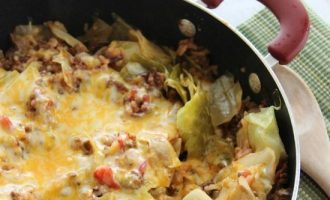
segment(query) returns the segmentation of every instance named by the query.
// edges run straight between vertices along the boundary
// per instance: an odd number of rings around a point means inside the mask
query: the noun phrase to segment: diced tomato
[[[96,169],[94,172],[94,178],[101,184],[105,184],[109,187],[111,188],[118,189],[120,188],[120,185],[115,181],[113,176],[113,172],[111,168],[106,166],[101,166],[97,168]]]
[[[12,123],[10,119],[8,117],[4,116],[0,116],[0,123],[2,127],[6,129],[10,129],[12,127]]]
[[[141,163],[138,169],[138,170],[141,174],[143,176],[145,172],[147,165],[147,161],[145,161]]]
[[[119,138],[118,137],[118,141],[117,139],[120,149],[123,149],[121,150],[125,149],[125,143],[123,139]]]

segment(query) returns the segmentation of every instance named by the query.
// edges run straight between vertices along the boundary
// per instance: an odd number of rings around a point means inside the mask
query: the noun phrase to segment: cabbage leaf
[[[221,188],[221,190],[217,200],[248,199],[246,200],[262,199],[266,199],[268,192],[271,190],[274,180],[276,165],[276,159],[274,151],[270,148],[265,148],[258,152],[249,154],[232,163],[231,165],[221,170],[216,177],[215,180]],[[256,192],[257,199],[252,191]],[[248,181],[252,179],[254,181]]]
[[[87,30],[84,36],[80,37],[80,40],[84,42],[85,43],[87,43],[90,48],[97,48],[103,45],[107,45],[110,41],[110,39],[112,32],[112,27],[104,21],[98,18],[95,18],[93,23],[91,27]]]
[[[185,88],[181,83],[180,80],[180,76],[182,72],[181,67],[178,65],[176,65],[170,69],[170,71],[167,70],[166,73],[166,79],[164,85],[165,83],[165,90],[168,91],[168,87],[175,89],[184,103],[186,103],[188,100],[187,92]]]
[[[247,114],[244,118],[247,122],[247,128],[249,143],[252,148],[256,151],[260,151],[267,147],[271,148],[275,153],[276,157],[276,164],[282,158],[286,158],[286,153],[282,142],[280,137],[275,115],[274,108],[272,107],[268,107],[266,108],[262,108],[260,112],[256,113],[251,113]]]
[[[74,80],[73,75],[73,70],[71,67],[70,63],[70,59],[71,55],[66,51],[63,49],[61,49],[60,53],[54,56],[53,58],[53,62],[57,63],[61,65],[62,72],[64,79],[65,83],[71,88],[73,88],[73,84]]]
[[[242,89],[239,82],[234,83],[234,78],[230,75],[223,75],[216,80],[212,85],[210,91],[210,111],[212,123],[215,127],[231,120],[239,111],[241,107]]]
[[[173,60],[170,54],[165,51],[161,48],[150,41],[138,30],[134,29],[118,16],[114,16],[116,21],[112,24],[112,32],[110,38],[111,42],[107,50],[110,52],[115,49],[119,49],[123,54],[124,60],[126,65],[129,62],[134,62],[139,63],[146,69],[150,71],[165,72],[166,68],[170,66]]]
[[[114,23],[112,25],[112,32],[110,38],[111,41],[116,40],[121,41],[125,41],[130,40],[130,36],[129,33],[133,28],[120,17],[116,15],[113,15],[114,19]]]
[[[153,163],[158,165],[160,164],[166,167],[167,168],[174,168],[180,165],[180,162],[174,149],[170,142],[168,141],[167,137],[163,135],[158,133],[142,132],[141,133],[137,135],[137,141],[140,142],[147,142],[148,144],[148,151],[153,152],[151,153],[155,156],[151,156],[156,159],[156,163]]]
[[[165,73],[166,77],[165,84],[165,89],[168,93],[168,87],[175,89],[176,91],[179,95],[182,101],[185,103],[194,96],[200,86],[199,87],[199,82],[195,80],[193,76],[187,71],[180,66],[179,65],[175,65],[175,66],[166,69]]]
[[[50,38],[51,34],[50,30],[45,26],[39,25],[33,25],[30,21],[28,25],[22,25],[16,26],[14,32],[10,35],[13,42],[19,50],[28,50],[32,48],[36,45],[37,45],[39,41],[45,41]]]
[[[120,49],[123,53],[124,59],[126,63],[133,60],[132,59],[133,55],[140,54],[141,52],[139,46],[137,42],[127,41],[112,41],[109,46],[108,49],[108,51],[112,52],[112,49]]]
[[[78,47],[84,50],[85,51],[87,51],[87,47],[81,42],[68,33],[65,27],[62,23],[55,21],[57,22],[48,22],[47,24],[49,28],[54,35],[60,39],[64,41],[69,45],[72,47]]]
[[[120,49],[121,53],[122,51],[125,63],[132,62],[136,62],[141,64],[142,66],[150,71],[164,72],[166,68],[166,65],[159,60],[153,58],[149,58],[144,55],[142,49],[146,47],[141,47],[141,46],[138,42],[132,41],[112,41],[108,48],[108,51],[112,52],[112,49]]]
[[[140,54],[133,54],[130,60],[130,61],[134,62],[138,62],[139,63],[144,67],[150,71],[164,72],[166,68],[166,66],[159,62],[155,60],[149,59]]]
[[[130,33],[132,40],[138,42],[140,48],[141,54],[141,56],[148,60],[152,60],[156,62],[158,62],[164,65],[167,65],[171,63],[171,57],[164,52],[161,48],[150,41],[144,37],[144,35],[138,30],[130,30]]]
[[[212,200],[204,191],[199,188],[197,188],[193,190],[188,193],[183,199],[184,200]]]
[[[249,141],[249,137],[247,128],[248,126],[248,122],[244,119],[243,119],[239,122],[241,123],[241,127],[238,131],[236,135],[236,142],[237,146],[241,148],[242,149],[244,149],[250,147]]]
[[[203,154],[207,137],[213,134],[213,128],[210,117],[209,113],[208,100],[208,96],[206,92],[200,89],[199,89],[195,95],[183,106],[185,107],[180,108],[177,114],[177,127],[181,136],[185,142],[185,147],[188,152],[188,156],[199,156]]]

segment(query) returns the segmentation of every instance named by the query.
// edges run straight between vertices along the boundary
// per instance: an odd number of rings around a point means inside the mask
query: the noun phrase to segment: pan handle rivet
[[[178,23],[178,26],[180,31],[184,36],[189,37],[194,37],[196,33],[196,28],[194,24],[190,21],[186,19],[180,19]]]
[[[249,76],[249,85],[251,89],[254,93],[259,93],[261,90],[261,83],[259,78],[257,74],[255,73],[251,73]]]

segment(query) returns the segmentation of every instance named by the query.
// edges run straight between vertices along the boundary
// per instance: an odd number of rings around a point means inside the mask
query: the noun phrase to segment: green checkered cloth
[[[314,94],[319,104],[324,116],[329,137],[330,135],[330,26],[320,19],[316,14],[309,10],[309,14],[311,22],[311,28],[308,41],[304,49],[288,66],[298,73],[306,82]],[[265,8],[246,22],[240,25],[238,28],[256,47],[263,55],[267,55],[267,45],[277,34],[279,30],[279,26],[277,21],[270,11]],[[298,199],[307,200],[329,199],[326,196],[316,183],[304,173],[302,172]]]

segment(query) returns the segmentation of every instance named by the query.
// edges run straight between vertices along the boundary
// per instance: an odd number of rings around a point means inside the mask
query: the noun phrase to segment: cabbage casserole
[[[13,45],[0,56],[0,199],[25,200],[51,199],[115,200],[173,200],[177,199],[192,200],[241,200],[286,199],[291,196],[287,185],[287,155],[280,137],[275,115],[274,107],[263,103],[257,104],[248,97],[243,98],[241,84],[229,73],[220,75],[217,65],[210,63],[208,50],[196,44],[192,37],[180,40],[176,49],[157,45],[146,38],[141,31],[131,27],[119,17],[115,17],[114,22],[110,25],[100,19],[95,19],[93,24],[86,26],[84,36],[73,37],[61,22],[50,21],[40,25],[18,25],[10,35]]]

